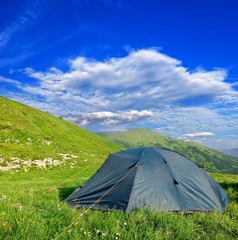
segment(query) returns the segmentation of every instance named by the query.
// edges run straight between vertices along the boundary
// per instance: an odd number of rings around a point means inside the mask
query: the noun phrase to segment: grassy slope
[[[228,206],[224,215],[217,213],[208,214],[198,213],[191,215],[146,212],[142,211],[125,214],[118,211],[112,212],[90,211],[86,214],[83,210],[76,210],[66,205],[64,200],[76,187],[80,185],[94,173],[102,163],[103,159],[108,152],[117,149],[114,145],[108,144],[99,137],[62,120],[24,106],[20,104],[0,98],[1,155],[7,158],[14,156],[25,158],[39,158],[47,156],[56,157],[58,152],[66,152],[87,157],[88,161],[81,161],[73,168],[62,167],[41,170],[33,169],[28,172],[4,172],[0,174],[0,239],[94,239],[147,239],[238,239],[238,194],[238,176],[232,175],[215,174],[214,176],[230,194],[231,202]],[[50,145],[44,144],[45,140],[52,141]],[[36,123],[35,127],[30,127],[31,123]],[[89,155],[96,152],[97,156]],[[5,142],[6,138],[11,140]],[[80,216],[80,212],[85,214]]]
[[[133,129],[126,132],[112,133],[99,133],[99,135],[112,142],[120,146],[125,148],[129,148],[147,146],[152,146],[156,145],[176,151],[183,154],[188,157],[192,160],[203,166],[207,169],[218,172],[229,173],[233,173],[238,174],[238,159],[234,157],[222,154],[216,151],[206,147],[200,145],[195,143],[178,140],[158,134],[152,131],[145,129]]]
[[[26,106],[14,101],[0,97],[0,157],[3,157],[7,161],[11,161],[11,157],[18,157],[22,159],[42,159],[49,156],[55,159],[59,159],[59,153],[72,154],[79,156],[84,152],[88,154],[95,154],[100,157],[104,157],[110,152],[119,150],[119,148],[113,144],[108,142],[99,136],[77,126],[64,120],[46,113]]]
[[[233,175],[217,174],[213,175],[222,185],[228,192],[232,199],[227,208],[225,214],[215,213],[206,214],[204,213],[196,213],[191,215],[187,215],[171,213],[166,213],[146,212],[142,210],[137,212],[125,213],[118,211],[113,212],[91,211],[86,212],[83,209],[77,210],[67,206],[63,200],[80,184],[81,184],[96,170],[98,166],[92,167],[89,165],[73,169],[57,168],[51,170],[23,172],[12,174],[6,173],[0,177],[0,239],[83,239],[121,239],[125,240],[138,239],[142,240],[155,239],[179,239],[183,240],[188,239],[238,239],[238,175]]]

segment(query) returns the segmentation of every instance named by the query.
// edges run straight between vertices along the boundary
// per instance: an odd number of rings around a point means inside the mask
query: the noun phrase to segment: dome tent
[[[219,184],[202,169],[193,162],[184,156],[176,152],[162,148],[156,147],[146,147],[144,148],[138,148],[130,149],[110,154],[106,161],[96,173],[81,187],[75,190],[66,200],[70,206],[81,207],[105,210],[117,209],[125,211],[129,211],[141,208],[147,208],[159,211],[211,211],[215,210],[223,213],[225,208],[229,201],[229,197]]]

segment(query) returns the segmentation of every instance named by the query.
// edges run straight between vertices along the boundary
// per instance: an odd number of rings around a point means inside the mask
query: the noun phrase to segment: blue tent
[[[82,186],[74,191],[66,200],[70,206],[81,207],[105,210],[117,209],[125,211],[129,211],[141,208],[147,208],[159,211],[211,211],[215,210],[223,213],[229,201],[229,197],[222,187],[201,168],[186,157],[176,152],[162,148],[156,147],[140,148],[130,149],[110,154],[106,161],[96,173]]]

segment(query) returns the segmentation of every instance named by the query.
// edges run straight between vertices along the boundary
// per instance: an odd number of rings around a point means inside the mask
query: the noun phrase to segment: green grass
[[[171,213],[161,213],[142,210],[126,213],[118,211],[108,212],[96,211],[90,210],[86,213],[84,209],[74,209],[65,204],[64,199],[77,187],[90,177],[101,164],[101,160],[89,163],[73,169],[61,168],[57,168],[50,170],[37,170],[26,173],[15,173],[13,174],[5,173],[0,176],[0,239],[111,239],[199,239],[238,239],[238,176],[234,175],[214,174],[213,177],[227,190],[231,197],[231,201],[223,215],[215,212],[207,214],[203,213],[195,213],[190,215]]]
[[[97,133],[106,139],[111,142],[125,148],[143,147],[158,146],[179,152],[205,168],[207,170],[217,172],[225,173],[238,174],[238,158],[222,154],[214,150],[198,144],[175,139],[165,136],[156,133],[147,129],[133,129],[125,132],[111,133]]]
[[[29,161],[50,157],[56,159],[60,158],[59,153],[78,155],[75,159],[67,160],[69,164],[64,164],[59,167],[53,166],[40,170],[36,167],[31,167],[25,173],[23,166],[6,172],[0,172],[0,239],[8,240],[13,239],[33,240],[56,239],[121,239],[125,240],[138,239],[142,240],[157,239],[238,239],[238,175],[213,174],[215,178],[225,188],[231,197],[231,201],[223,215],[215,212],[210,214],[198,213],[189,215],[172,213],[163,213],[141,210],[128,213],[117,211],[110,212],[94,211],[82,209],[74,209],[68,206],[64,200],[70,193],[89,178],[103,162],[108,153],[122,149],[98,136],[61,119],[10,100],[0,97],[0,167],[14,162],[13,157]],[[142,142],[143,136],[138,139]],[[195,149],[188,149],[192,152]]]
[[[53,116],[49,114],[8,99],[0,97],[0,166],[5,166],[10,163],[16,158],[24,160],[42,160],[49,157],[59,161],[63,160],[62,156],[58,154],[71,154],[78,156],[74,160],[78,162],[85,158],[82,153],[99,158],[103,157],[111,152],[117,151],[121,148],[90,132],[76,125],[66,121],[58,117]]]

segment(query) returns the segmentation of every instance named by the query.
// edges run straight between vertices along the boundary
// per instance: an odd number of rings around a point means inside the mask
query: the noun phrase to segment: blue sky
[[[238,1],[230,0],[136,0],[20,0],[1,1],[0,16],[0,95],[7,97],[64,118],[92,131],[121,131],[136,127],[144,127],[165,135],[188,141],[194,141],[216,149],[238,148],[238,35],[237,30],[238,22]]]

